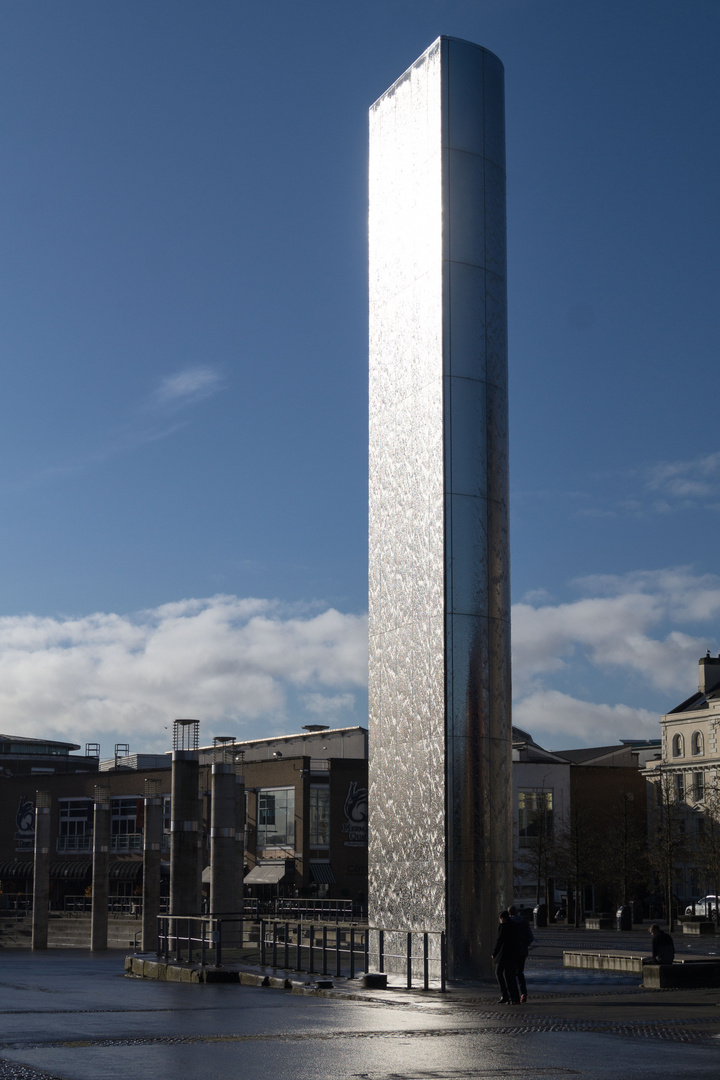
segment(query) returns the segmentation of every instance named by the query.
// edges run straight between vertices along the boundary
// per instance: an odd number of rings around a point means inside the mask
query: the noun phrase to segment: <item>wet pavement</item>
[[[508,1078],[550,1080],[579,1077],[595,1080],[629,1077],[716,1078],[720,1069],[720,991],[643,991],[631,977],[589,972],[562,972],[557,959],[567,934],[544,934],[527,969],[530,1003],[516,1007],[500,1006],[492,984],[452,989],[447,995],[406,991],[358,992],[357,984],[335,997],[310,996],[251,986],[164,983],[124,977],[122,954],[94,954],[78,950],[31,953],[26,950],[0,951],[0,1080],[102,1080],[106,1078],[236,1080],[454,1080]],[[609,943],[583,938],[584,948],[619,948],[616,937]]]

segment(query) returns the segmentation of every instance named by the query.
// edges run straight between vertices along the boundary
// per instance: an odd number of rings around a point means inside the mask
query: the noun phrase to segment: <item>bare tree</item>
[[[683,799],[676,788],[671,775],[663,772],[655,783],[656,804],[651,813],[650,848],[650,860],[660,880],[665,900],[668,925],[671,932],[674,928],[673,883],[676,868],[686,860],[682,857],[687,854],[687,839],[686,832],[687,810]]]
[[[640,815],[635,806],[635,799],[633,791],[618,791],[610,802],[601,822],[598,839],[597,868],[615,906],[628,905],[647,882],[648,874],[648,834],[645,814]]]
[[[564,817],[557,838],[557,863],[560,874],[564,876],[567,884],[568,910],[569,916],[572,897],[573,920],[575,927],[579,927],[582,917],[584,906],[582,900],[584,886],[592,883],[597,866],[599,843],[598,823],[596,817],[580,798],[576,798],[570,810]]]
[[[519,823],[522,871],[536,881],[536,901],[538,905],[546,899],[545,895],[548,878],[553,872],[555,855],[552,793],[542,789],[538,791],[519,793],[524,798],[519,808]]]
[[[705,889],[706,893],[710,892],[717,898],[720,893],[720,790],[716,774],[714,774],[712,784],[704,788],[701,801],[703,808],[702,815],[698,819],[698,831],[695,845],[698,867],[710,889]],[[720,906],[716,901],[714,913],[716,925],[720,925]]]

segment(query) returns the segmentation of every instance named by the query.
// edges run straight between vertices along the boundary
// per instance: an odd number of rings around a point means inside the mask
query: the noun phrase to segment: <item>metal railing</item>
[[[279,919],[303,920],[343,921],[352,921],[354,913],[354,906],[351,900],[298,899],[292,898],[278,898],[274,903],[274,914]]]
[[[446,940],[444,931],[411,931],[374,927],[368,929],[369,951],[373,958],[377,957],[378,971],[383,974],[388,970],[398,972],[405,971],[407,989],[412,989],[414,978],[421,979],[425,990],[430,988],[430,969],[437,973],[435,981],[439,981],[439,988],[444,993],[446,989]],[[377,947],[372,949],[372,935],[376,935]],[[418,953],[418,940],[422,951]]]
[[[427,991],[432,983],[445,992],[445,936],[443,932],[378,930],[352,925],[304,923],[300,921],[255,919],[232,915],[217,916],[161,916],[158,921],[158,955],[167,960],[217,966],[230,962],[244,962],[277,969],[314,975],[354,978],[360,973],[368,973],[371,958],[377,957],[379,970],[382,974],[389,968],[404,969],[407,989],[419,984]],[[405,946],[400,952],[389,948],[399,935]],[[377,949],[371,951],[371,934],[377,934]]]

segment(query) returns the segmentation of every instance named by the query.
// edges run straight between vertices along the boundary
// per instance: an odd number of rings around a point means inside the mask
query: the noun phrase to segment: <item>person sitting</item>
[[[658,924],[653,924],[650,928],[650,932],[652,936],[652,961],[659,964],[669,964],[673,963],[675,954],[675,947],[672,937],[667,933],[662,930]]]

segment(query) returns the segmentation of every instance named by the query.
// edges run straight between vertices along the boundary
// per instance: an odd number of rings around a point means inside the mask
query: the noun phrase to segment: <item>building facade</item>
[[[671,852],[673,864],[673,891],[681,906],[716,890],[716,871],[712,871],[713,853],[713,835],[720,819],[720,658],[708,655],[699,660],[698,690],[687,699],[661,717],[661,755],[649,763],[644,775],[651,786],[649,801],[649,832],[656,837],[661,829],[660,839]]]

